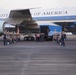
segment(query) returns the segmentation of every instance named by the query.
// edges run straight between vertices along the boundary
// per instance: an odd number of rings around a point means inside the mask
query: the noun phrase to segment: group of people
[[[11,32],[11,35],[9,31],[5,30],[4,33],[3,40],[4,38],[4,45],[5,45],[16,42],[20,40],[20,35],[14,32]],[[66,35],[64,31],[60,33],[55,33],[53,36],[53,41],[61,45],[65,46]],[[35,35],[36,41],[44,41],[45,40],[45,36],[44,33],[40,33],[42,34],[38,33]]]
[[[4,40],[3,44],[6,45],[12,43],[13,43],[20,40],[20,38],[19,34],[18,34],[14,32],[10,32],[6,30],[4,31],[3,40]]]
[[[55,33],[53,36],[53,41],[63,46],[65,46],[66,35],[64,31],[60,32],[62,33]],[[36,41],[44,41],[46,39],[44,34],[42,33],[38,33],[34,36],[36,37]]]
[[[61,45],[65,46],[66,35],[64,31],[60,32],[62,33],[55,33],[53,36],[53,41]]]
[[[44,33],[39,33],[35,34],[35,37],[36,41],[44,41],[45,40],[45,36]]]

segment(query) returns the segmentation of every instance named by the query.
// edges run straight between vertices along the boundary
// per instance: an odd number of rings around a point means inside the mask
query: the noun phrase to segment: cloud
[[[20,9],[24,8],[22,9],[31,8],[37,7],[48,8],[54,8],[67,7],[76,7],[76,0],[69,0],[69,3],[68,0],[0,0],[0,7],[4,9]]]
[[[76,7],[76,0],[58,0],[58,5],[61,7]]]
[[[47,7],[52,7],[50,8],[55,7],[57,7],[57,0],[52,0],[54,1],[50,0],[11,0],[13,1],[9,0],[5,0],[7,1],[3,0],[2,1],[0,0],[1,1],[0,6],[0,7],[8,9],[12,9],[13,8],[18,9],[16,8],[20,9],[18,8],[24,8],[22,9],[27,8],[38,7],[42,7],[46,8]]]

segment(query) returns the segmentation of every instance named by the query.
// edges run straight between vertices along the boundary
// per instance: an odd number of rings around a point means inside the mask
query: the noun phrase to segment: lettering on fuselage
[[[8,17],[8,14],[0,14],[0,17]]]
[[[64,15],[69,13],[66,11],[53,11],[51,12],[37,12],[33,14],[34,16],[47,15]]]

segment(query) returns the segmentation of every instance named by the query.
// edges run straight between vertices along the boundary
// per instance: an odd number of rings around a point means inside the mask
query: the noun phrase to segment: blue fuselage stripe
[[[53,16],[47,17],[33,17],[34,20],[40,21],[47,20],[45,21],[50,20],[76,20],[76,15],[74,16],[55,16],[51,17]]]

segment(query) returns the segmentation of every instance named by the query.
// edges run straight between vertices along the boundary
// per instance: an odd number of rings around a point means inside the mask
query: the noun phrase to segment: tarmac
[[[3,41],[0,41],[0,75],[76,75],[76,40],[71,40],[73,41],[69,40],[71,41],[66,41],[66,46],[62,46],[58,44],[51,41],[38,42],[34,41],[21,41],[16,43],[16,42],[5,46],[3,45]]]

